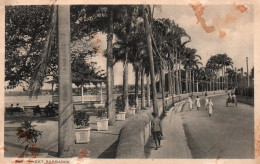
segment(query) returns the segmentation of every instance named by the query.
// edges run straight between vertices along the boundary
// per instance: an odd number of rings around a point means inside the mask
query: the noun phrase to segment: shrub
[[[119,112],[123,112],[124,110],[124,108],[125,104],[124,106],[123,96],[122,95],[117,97],[115,106],[116,108],[116,112],[118,115]]]
[[[132,106],[136,105],[135,95],[134,94],[130,94],[129,97],[129,105]]]
[[[76,126],[85,127],[89,126],[89,118],[90,116],[84,111],[74,111],[74,123]]]
[[[106,117],[106,111],[104,110],[98,110],[97,113],[97,117],[101,119],[102,118]]]
[[[37,130],[35,129],[36,125],[32,125],[32,121],[27,121],[29,120],[22,122],[20,127],[17,128],[17,132],[16,134],[18,137],[17,136],[18,142],[22,139],[23,140],[22,145],[25,142],[27,142],[27,146],[26,144],[25,149],[26,151],[29,146],[31,146],[32,148],[33,144],[36,144],[38,140],[38,138],[42,135],[42,131]]]
[[[254,97],[254,88],[252,87],[248,87],[250,88],[236,88],[235,91],[236,96],[237,95],[250,97]]]

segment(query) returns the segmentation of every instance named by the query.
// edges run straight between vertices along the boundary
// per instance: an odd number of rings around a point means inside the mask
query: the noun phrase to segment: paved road
[[[239,102],[237,107],[233,106],[232,103],[229,107],[225,107],[225,102],[226,96],[217,96],[212,98],[215,108],[213,111],[213,116],[210,118],[208,115],[208,111],[203,107],[199,110],[194,109],[191,111],[188,110],[188,106],[186,103],[181,114],[186,137],[188,141],[188,145],[191,151],[193,158],[225,158],[254,158],[254,108],[255,107],[240,103]],[[204,99],[202,99],[201,103],[204,107]]]

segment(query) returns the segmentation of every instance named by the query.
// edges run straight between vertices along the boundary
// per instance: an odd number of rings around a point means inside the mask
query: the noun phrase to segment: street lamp
[[[249,81],[249,77],[248,64],[248,57],[246,57],[246,61],[247,69],[247,83],[248,87],[250,86],[249,82],[250,83]]]

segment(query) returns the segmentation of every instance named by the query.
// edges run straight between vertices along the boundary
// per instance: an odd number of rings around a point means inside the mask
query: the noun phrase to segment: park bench
[[[21,116],[24,112],[23,108],[19,107],[7,107],[5,108],[6,114],[7,114],[11,116],[12,115],[15,113],[19,113]]]

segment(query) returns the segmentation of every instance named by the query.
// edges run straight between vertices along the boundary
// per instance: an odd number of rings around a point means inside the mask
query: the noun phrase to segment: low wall
[[[241,96],[237,95],[236,98],[237,96],[237,101],[240,102],[254,106],[254,98],[252,97]]]
[[[118,139],[118,144],[117,149],[116,158],[145,158],[144,149],[144,147],[148,140],[151,134],[151,122],[150,122],[152,117],[151,113],[153,112],[151,108],[150,109],[146,111],[147,112],[141,114],[137,117],[130,120],[128,124],[124,125],[120,131]],[[183,94],[179,96],[174,95],[174,99],[171,98],[173,97],[167,97],[166,100],[166,104],[167,108],[168,108],[173,105],[172,99],[175,103],[188,98],[191,94]],[[225,92],[225,91],[211,91],[206,93],[209,95],[220,94],[226,93]],[[201,96],[205,94],[205,92],[197,92],[192,94],[194,95],[192,96],[197,96],[197,95]],[[159,110],[158,111],[160,116],[162,113],[162,106],[159,106]]]

